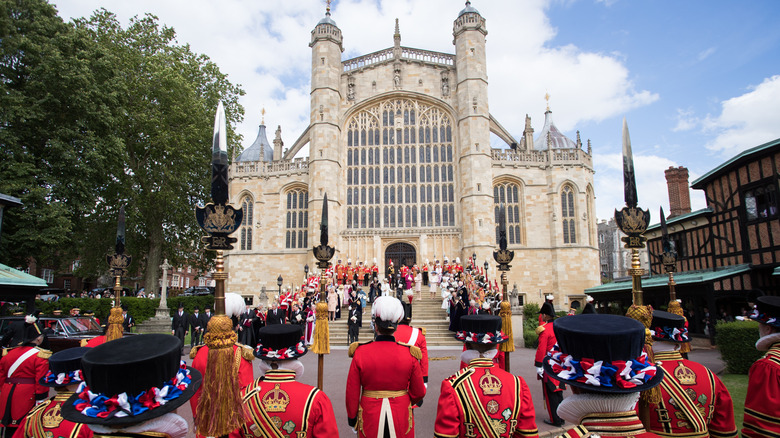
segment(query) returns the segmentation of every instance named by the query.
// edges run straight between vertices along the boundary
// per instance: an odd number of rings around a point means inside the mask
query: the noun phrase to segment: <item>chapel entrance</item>
[[[414,247],[407,243],[402,243],[400,242],[389,245],[385,251],[385,268],[386,276],[389,272],[388,268],[391,260],[393,263],[395,273],[398,273],[401,265],[405,265],[411,268],[416,262],[416,251]]]

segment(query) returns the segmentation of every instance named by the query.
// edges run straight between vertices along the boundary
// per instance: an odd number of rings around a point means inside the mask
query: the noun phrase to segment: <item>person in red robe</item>
[[[7,354],[0,359],[0,423],[3,427],[4,438],[12,437],[20,423],[35,405],[45,400],[48,396],[49,388],[40,384],[40,379],[44,377],[48,370],[48,359],[52,352],[39,347],[44,338],[36,318],[31,315],[26,315],[21,346],[7,350]]]
[[[355,429],[360,437],[402,437],[411,438],[415,436],[412,406],[421,402],[426,392],[420,361],[421,353],[417,347],[403,345],[397,342],[394,336],[398,323],[405,315],[401,301],[393,297],[378,297],[372,308],[372,315],[375,319],[374,327],[376,335],[376,340],[361,344],[355,343],[350,346],[349,352],[352,359],[346,385],[346,408],[349,425]]]
[[[421,357],[420,362],[423,379],[427,389],[428,377],[428,352],[424,329],[410,326],[412,315],[412,305],[404,303],[404,318],[398,325],[394,335],[397,342],[408,345],[418,347],[421,352]]]
[[[561,382],[544,373],[542,368],[544,359],[549,351],[556,345],[556,337],[553,329],[554,325],[555,313],[553,307],[549,302],[545,302],[540,311],[540,315],[544,321],[536,330],[538,337],[538,343],[534,365],[537,369],[537,379],[542,381],[544,401],[545,407],[548,413],[548,418],[544,418],[544,422],[551,425],[559,426],[563,425],[563,420],[557,415],[557,409],[563,398],[563,391],[565,387]]]
[[[759,322],[759,331],[760,337],[756,344],[756,348],[760,351],[766,351],[765,356],[755,362],[750,368],[748,386],[745,403],[745,413],[743,423],[742,436],[748,438],[774,436],[780,436],[780,297],[774,296],[764,296],[756,298],[756,307],[749,318]]]
[[[461,357],[468,360],[468,366],[442,382],[434,429],[434,437],[507,437],[538,437],[538,430],[535,420],[535,411],[530,390],[523,378],[502,370],[491,359],[497,354],[497,345],[509,339],[501,330],[501,317],[491,315],[479,314],[464,316],[461,320],[462,330],[455,334],[455,338],[465,343],[467,349]]]

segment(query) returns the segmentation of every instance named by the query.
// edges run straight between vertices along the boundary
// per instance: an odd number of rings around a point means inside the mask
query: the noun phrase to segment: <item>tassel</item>
[[[499,314],[502,320],[502,330],[509,340],[506,342],[499,344],[498,349],[504,352],[513,352],[515,349],[513,339],[513,334],[511,318],[512,314],[511,309],[511,304],[507,301],[502,301],[500,305],[500,310]]]
[[[235,356],[241,352],[235,352],[233,347],[237,340],[237,335],[232,329],[232,322],[230,318],[224,315],[215,315],[208,323],[204,341],[209,349],[208,353],[207,366],[203,379],[201,396],[198,402],[195,421],[198,435],[207,436],[223,436],[241,427],[244,422],[244,408],[240,395],[240,384],[238,380],[238,366],[241,360]]]
[[[327,302],[320,301],[316,305],[316,320],[313,344],[311,347],[311,351],[316,354],[330,354],[329,337],[328,312]]]
[[[123,337],[123,329],[122,324],[123,320],[123,316],[121,307],[112,307],[108,319],[108,326],[106,334],[106,342],[118,339]]]
[[[651,305],[644,306],[632,305],[625,315],[640,322],[645,326],[645,343],[644,350],[647,355],[647,359],[649,363],[655,363],[652,345],[653,341],[649,328],[652,322],[652,315],[653,309]],[[640,407],[646,407],[652,404],[658,404],[661,400],[660,386],[655,387],[641,392],[640,401]]]

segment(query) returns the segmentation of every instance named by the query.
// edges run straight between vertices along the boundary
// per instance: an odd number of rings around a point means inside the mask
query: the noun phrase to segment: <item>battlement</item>
[[[445,53],[405,47],[401,47],[401,54],[400,59],[409,61],[425,63],[442,66],[454,67],[455,59],[455,55]],[[393,48],[389,48],[341,62],[344,70],[342,71],[347,72],[387,62],[394,60],[394,52]]]
[[[231,178],[236,177],[260,177],[277,176],[296,173],[308,173],[309,169],[308,162],[308,157],[296,158],[292,160],[284,160],[268,162],[257,161],[251,162],[235,162],[230,165],[229,172]]]
[[[535,166],[533,167],[560,165],[584,165],[589,168],[593,168],[592,156],[581,149],[558,149],[542,150],[516,151],[509,149],[492,149],[491,152],[494,166]]]

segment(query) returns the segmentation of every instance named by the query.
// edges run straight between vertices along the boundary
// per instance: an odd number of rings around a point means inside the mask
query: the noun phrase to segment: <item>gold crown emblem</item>
[[[694,372],[689,368],[684,365],[683,362],[678,362],[678,366],[675,368],[674,373],[675,378],[683,385],[696,385],[696,376]]]
[[[286,392],[280,389],[280,385],[276,384],[273,390],[269,391],[262,399],[262,402],[267,412],[285,412],[287,406],[290,402],[290,398]]]
[[[61,415],[61,407],[60,403],[55,403],[53,408],[45,412],[42,417],[41,421],[44,428],[51,429],[59,427],[64,418]]]
[[[499,395],[501,391],[502,384],[499,378],[491,374],[489,370],[486,370],[485,374],[479,380],[479,385],[482,389],[484,395]]]

